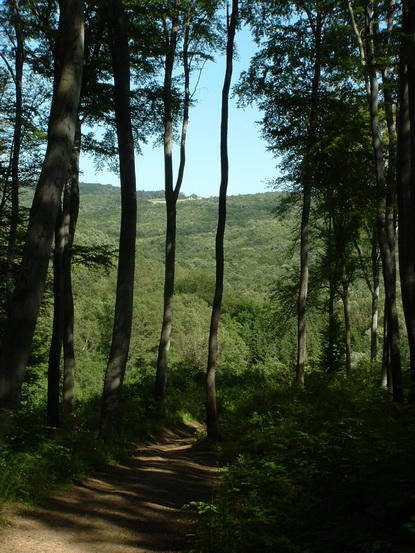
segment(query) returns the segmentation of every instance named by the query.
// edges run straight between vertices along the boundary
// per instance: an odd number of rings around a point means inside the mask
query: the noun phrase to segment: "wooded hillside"
[[[408,0],[229,0],[95,0],[5,0],[0,3],[0,463],[0,498],[39,497],[56,485],[129,453],[131,442],[189,417],[203,423],[207,446],[225,452],[230,463],[227,486],[212,503],[197,506],[210,520],[199,550],[212,546],[222,553],[352,553],[412,553],[414,532],[415,278],[415,3]],[[230,101],[233,94],[241,108],[256,105],[261,136],[279,164],[273,193],[229,197],[230,157]],[[216,97],[218,198],[186,198],[182,192],[190,137],[209,149],[204,130],[188,135],[202,70],[216,59],[221,90]],[[163,192],[137,192],[136,158],[150,142],[162,146]],[[119,177],[119,187],[80,183],[82,155]],[[240,28],[250,32],[252,47],[246,71],[233,75]],[[242,133],[236,139],[249,147],[251,137]]]

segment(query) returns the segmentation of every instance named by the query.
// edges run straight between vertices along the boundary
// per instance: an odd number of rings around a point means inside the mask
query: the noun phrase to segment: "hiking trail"
[[[181,507],[191,501],[210,501],[213,487],[219,478],[219,470],[215,456],[194,447],[197,437],[197,429],[183,424],[183,427],[167,432],[155,443],[139,445],[133,456],[117,466],[108,466],[85,481],[74,485],[34,507],[19,505],[4,515],[5,524],[0,528],[0,552],[5,553],[169,553],[186,551],[196,517],[195,512]]]

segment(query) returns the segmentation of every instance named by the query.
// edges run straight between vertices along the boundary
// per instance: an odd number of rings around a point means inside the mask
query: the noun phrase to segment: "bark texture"
[[[0,407],[15,411],[19,408],[21,390],[45,283],[56,220],[61,201],[61,195],[66,177],[69,160],[73,145],[79,101],[83,63],[83,2],[79,0],[61,0],[60,5],[59,34],[61,38],[57,56],[59,70],[55,72],[56,77],[49,124],[47,151],[33,201],[20,271],[0,350]]]
[[[111,348],[105,378],[101,417],[100,438],[106,440],[113,440],[120,434],[121,396],[130,343],[132,321],[135,257],[136,226],[137,212],[134,148],[130,108],[130,68],[128,42],[124,10],[121,0],[110,0],[108,4],[108,24],[114,76],[115,110],[118,142],[121,188],[121,221],[115,312]]]
[[[53,260],[53,268],[54,282],[53,286],[54,298],[53,324],[52,337],[49,355],[48,378],[47,405],[47,423],[49,427],[59,427],[60,419],[60,362],[62,346],[64,311],[64,276],[63,267],[64,251],[66,246],[67,234],[65,227],[64,213],[60,209],[56,222],[55,237],[55,246]]]
[[[81,122],[78,120],[74,146],[71,157],[67,180],[64,193],[63,204],[63,213],[68,222],[67,228],[68,234],[64,256],[63,268],[64,274],[64,310],[63,333],[63,354],[64,358],[63,371],[63,411],[67,414],[73,413],[75,408],[75,364],[74,341],[74,306],[71,271],[72,261],[72,250],[79,211],[79,166],[81,134]]]

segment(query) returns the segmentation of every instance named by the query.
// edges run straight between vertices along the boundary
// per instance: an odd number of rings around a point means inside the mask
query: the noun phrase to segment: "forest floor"
[[[3,524],[0,530],[0,552],[5,553],[161,553],[185,552],[189,546],[191,533],[196,517],[195,512],[181,507],[192,501],[210,501],[213,486],[219,481],[219,469],[216,457],[195,446],[198,432],[196,428],[185,426],[165,433],[156,443],[140,444],[133,456],[121,464],[107,467],[84,482],[75,485],[45,501],[39,506],[18,505],[4,514]]]

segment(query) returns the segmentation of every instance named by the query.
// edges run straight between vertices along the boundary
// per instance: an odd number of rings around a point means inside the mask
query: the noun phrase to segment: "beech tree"
[[[54,299],[53,310],[52,336],[49,354],[47,420],[50,427],[58,427],[60,423],[60,397],[62,388],[63,404],[63,409],[66,414],[73,413],[75,406],[74,401],[75,373],[74,338],[74,305],[72,287],[71,264],[72,250],[79,207],[79,163],[81,126],[78,116],[73,147],[68,168],[68,173],[63,192],[62,205],[58,214],[55,231],[55,245],[53,257],[53,295]],[[61,358],[62,348],[64,353],[63,358],[63,384],[61,387]]]
[[[238,20],[239,0],[233,0],[231,16],[227,12],[227,33],[226,68],[222,96],[220,143],[221,180],[219,194],[218,221],[215,245],[216,263],[216,272],[215,289],[209,335],[208,358],[206,377],[206,417],[207,437],[208,441],[217,441],[219,437],[216,400],[216,385],[215,381],[218,349],[218,329],[222,302],[224,282],[224,240],[226,217],[227,190],[229,177],[228,140],[229,96],[233,67],[234,41]]]
[[[164,113],[164,160],[165,182],[166,221],[165,267],[164,301],[163,318],[158,353],[154,395],[156,401],[162,404],[165,398],[169,353],[172,329],[174,282],[175,274],[176,224],[176,204],[182,182],[185,160],[185,147],[189,105],[190,100],[189,83],[188,49],[189,33],[189,15],[187,19],[183,47],[185,67],[185,100],[181,146],[181,171],[175,187],[173,183],[173,117],[172,94],[172,83],[179,29],[179,2],[176,1],[170,15],[170,30],[165,19],[163,23],[164,27],[166,49],[165,60],[165,69],[163,93]],[[189,6],[189,14],[192,9],[192,2]]]
[[[392,0],[386,3],[386,7],[370,0],[362,3],[362,16],[356,11],[352,2],[348,2],[349,13],[359,49],[362,64],[367,72],[367,102],[371,128],[378,203],[376,224],[382,265],[385,294],[385,320],[388,331],[386,344],[390,350],[391,375],[394,400],[400,402],[403,398],[399,322],[397,305],[395,248],[395,225],[394,200],[396,193],[395,179],[396,165],[396,140],[392,101],[389,91],[390,84],[389,73],[390,65],[393,55],[392,31],[396,22],[396,3]],[[383,96],[385,120],[381,121],[381,99],[379,83],[383,76]],[[386,143],[381,128],[383,123],[388,130]],[[384,24],[384,31],[380,31],[380,19]],[[388,163],[384,163],[387,157]]]
[[[102,8],[86,6],[86,35],[83,76],[74,143],[62,198],[62,204],[56,224],[53,269],[54,309],[48,371],[48,394],[47,413],[48,425],[55,427],[60,425],[60,403],[61,394],[63,411],[67,414],[73,413],[75,406],[75,363],[74,340],[74,305],[72,285],[72,258],[75,233],[79,210],[79,162],[81,153],[82,129],[88,118],[97,116],[86,96],[98,86],[97,82],[102,74],[102,66],[106,67],[107,56],[102,47],[105,19]],[[61,358],[63,348],[63,380],[61,376]],[[46,34],[53,44],[53,37],[47,29]],[[98,57],[104,58],[98,68]],[[108,104],[108,112],[112,109]],[[89,256],[94,255],[89,251]]]
[[[75,364],[74,341],[74,301],[72,287],[72,265],[73,245],[75,234],[75,230],[79,212],[79,167],[81,132],[79,117],[73,149],[70,161],[67,180],[64,191],[62,206],[62,224],[66,238],[62,261],[64,298],[63,317],[63,334],[62,338],[63,344],[63,409],[66,414],[73,414],[75,407]]]
[[[176,253],[176,206],[184,176],[186,157],[186,141],[191,103],[190,78],[195,69],[201,70],[201,64],[211,58],[209,51],[214,47],[217,40],[214,28],[216,20],[215,13],[217,2],[211,0],[200,2],[176,0],[166,14],[162,14],[164,55],[164,74],[163,95],[164,117],[164,153],[166,217],[165,268],[163,317],[158,352],[154,397],[161,407],[165,399],[168,368],[168,362],[172,331]],[[183,73],[182,123],[181,127],[179,165],[176,180],[174,184],[173,158],[174,122],[177,117],[177,107],[174,106],[173,71],[180,66]]]
[[[372,163],[371,137],[368,128],[368,119],[360,97],[334,94],[325,104],[326,109],[320,117],[321,133],[314,146],[314,152],[315,224],[320,230],[320,239],[325,245],[325,252],[321,260],[323,264],[322,277],[327,273],[330,283],[329,318],[334,322],[333,309],[334,297],[340,297],[343,305],[343,323],[344,333],[342,353],[339,359],[342,366],[345,364],[347,376],[351,374],[351,324],[349,310],[349,285],[355,280],[359,264],[357,248],[362,256],[361,237],[366,227],[375,224],[375,187]],[[329,332],[329,342],[334,332]],[[332,364],[326,370],[334,370]],[[333,344],[332,349],[339,344]]]
[[[15,53],[14,68],[8,63],[7,58],[2,56],[8,66],[14,82],[15,92],[15,115],[11,159],[11,207],[10,228],[7,259],[6,290],[6,298],[7,306],[10,307],[14,288],[14,263],[16,251],[17,233],[20,212],[19,207],[19,166],[21,146],[23,107],[23,70],[25,53],[23,28],[18,1],[16,0],[9,0],[7,7],[10,12],[13,23],[15,38],[14,49]]]
[[[296,189],[301,191],[302,202],[300,236],[300,259],[297,310],[297,348],[296,381],[304,386],[306,355],[306,307],[308,294],[310,233],[309,227],[312,192],[314,185],[314,147],[319,137],[319,115],[326,97],[330,95],[330,90],[338,85],[342,70],[336,63],[348,50],[349,44],[343,27],[337,25],[339,8],[334,1],[316,2],[297,1],[290,4],[276,0],[272,2],[245,3],[244,16],[250,25],[259,48],[259,52],[253,56],[249,70],[242,74],[237,90],[244,102],[256,102],[263,114],[262,131],[270,150],[283,157],[281,164],[285,177]]]
[[[47,151],[33,201],[19,276],[8,317],[0,349],[0,407],[14,411],[19,407],[21,389],[46,278],[55,224],[74,139],[82,76],[83,58],[83,2],[79,0],[60,0],[59,39],[57,46],[55,83],[49,122]]]
[[[128,40],[125,17],[122,0],[110,0],[108,7],[108,24],[110,45],[113,63],[114,79],[115,112],[117,128],[121,191],[121,227],[120,231],[116,299],[111,348],[105,378],[100,429],[100,437],[105,440],[111,440],[119,436],[120,428],[121,393],[129,351],[132,321],[135,259],[136,223],[137,214],[134,140],[132,130],[130,103],[130,66]]]
[[[415,49],[414,45],[415,27],[415,6],[413,2],[405,0],[403,4],[399,78],[399,107],[398,130],[397,171],[397,190],[399,217],[399,254],[402,297],[410,354],[410,387],[409,398],[410,402],[415,402]]]
[[[32,14],[31,7],[13,0],[3,1],[0,17],[1,133],[0,143],[1,168],[0,203],[0,217],[2,221],[2,248],[6,249],[3,256],[1,287],[5,289],[1,296],[2,311],[6,312],[10,305],[15,285],[17,270],[20,260],[26,210],[20,204],[21,187],[35,186],[40,170],[41,162],[40,153],[44,156],[44,147],[46,140],[46,133],[42,131],[47,120],[45,105],[50,111],[50,97],[47,98],[50,85],[37,79],[32,61],[33,55],[31,47],[33,43]]]

